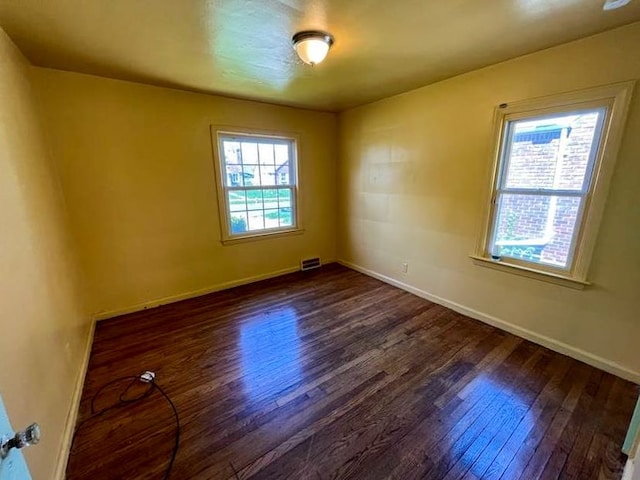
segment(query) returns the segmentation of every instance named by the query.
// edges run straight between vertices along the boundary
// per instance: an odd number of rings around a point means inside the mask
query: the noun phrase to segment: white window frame
[[[298,158],[299,154],[299,139],[297,135],[288,133],[259,130],[251,130],[235,127],[224,127],[211,125],[211,133],[220,226],[221,242],[226,245],[249,241],[301,233],[303,232],[300,208],[300,175]],[[243,140],[266,140],[285,143],[289,145],[289,175],[290,185],[257,186],[227,186],[224,156],[221,140],[236,137]],[[275,189],[288,188],[291,192],[292,225],[254,231],[247,231],[240,234],[232,234],[231,229],[231,215],[227,192],[235,190],[245,191],[250,190]]]
[[[471,256],[476,264],[574,288],[583,288],[590,283],[587,279],[589,266],[592,257],[610,183],[622,138],[625,123],[635,82],[624,82],[580,91],[505,104],[496,107],[494,115],[494,147],[491,159],[493,165],[482,227],[475,253]],[[590,181],[583,186],[583,191],[562,191],[566,195],[579,196],[583,199],[575,228],[573,247],[566,269],[510,257],[492,258],[490,250],[495,232],[498,196],[503,190],[503,172],[506,167],[511,137],[511,122],[536,117],[551,116],[578,110],[603,108],[605,112],[603,121],[599,122],[601,129],[600,143],[591,158],[587,171],[591,170]],[[527,194],[553,195],[559,191],[526,189]],[[515,189],[508,189],[508,193],[520,193]]]

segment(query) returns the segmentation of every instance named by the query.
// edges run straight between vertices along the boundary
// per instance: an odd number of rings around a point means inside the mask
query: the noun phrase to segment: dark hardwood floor
[[[620,478],[625,458],[620,450],[639,389],[633,384],[338,265],[330,265],[312,272],[298,273],[98,323],[80,411],[79,427],[67,469],[68,479],[162,479],[171,455],[176,428],[171,407],[157,390],[137,402],[113,408],[91,419],[91,400],[102,385],[117,378],[151,370],[157,373],[157,382],[173,400],[181,420],[180,444],[171,476],[175,479],[341,479],[589,479]],[[129,380],[117,381],[94,400],[97,411],[116,403]],[[133,398],[148,386],[136,381],[123,398]]]

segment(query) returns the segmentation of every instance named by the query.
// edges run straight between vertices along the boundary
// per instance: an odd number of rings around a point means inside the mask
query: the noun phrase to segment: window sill
[[[517,265],[507,263],[475,255],[470,255],[470,257],[476,265],[514,274],[567,287],[581,290],[590,285],[590,283],[586,281],[571,277]]]
[[[243,236],[238,236],[224,239],[220,242],[224,245],[232,245],[254,241],[271,239],[283,237],[287,236],[298,235],[302,234],[306,231],[302,228],[296,228],[298,229],[285,230],[260,233]]]

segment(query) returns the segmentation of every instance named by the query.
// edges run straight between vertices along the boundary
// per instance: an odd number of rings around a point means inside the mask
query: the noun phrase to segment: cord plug
[[[153,383],[155,380],[156,375],[155,372],[147,370],[142,374],[139,377],[142,382],[147,383]]]

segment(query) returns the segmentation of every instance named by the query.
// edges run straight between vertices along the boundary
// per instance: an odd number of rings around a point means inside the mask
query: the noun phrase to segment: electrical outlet
[[[22,451],[14,448],[10,450],[6,458],[0,460],[0,480],[32,480],[26,464]],[[0,439],[9,438],[14,436],[15,432],[11,426],[1,396],[0,397]]]
[[[402,272],[406,274],[407,272],[408,274],[408,262],[403,262],[402,265]]]

